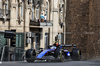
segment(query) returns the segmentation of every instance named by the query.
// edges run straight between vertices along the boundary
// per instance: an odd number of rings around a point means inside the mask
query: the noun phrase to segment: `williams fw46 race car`
[[[34,50],[36,49],[28,49],[26,52],[26,61],[29,62],[34,62],[36,60],[41,60],[52,61],[53,60],[62,62],[66,60],[67,59],[68,61],[69,58],[75,61],[79,61],[81,58],[81,51],[75,47],[77,46],[75,45],[60,45],[56,44],[58,45],[55,44],[50,46],[49,45],[48,49],[42,50],[38,53]],[[64,49],[68,47],[73,47],[72,51],[70,52],[66,49]]]

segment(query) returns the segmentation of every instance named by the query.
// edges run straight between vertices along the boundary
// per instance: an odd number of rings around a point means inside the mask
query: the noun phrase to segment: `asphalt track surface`
[[[33,63],[28,63],[25,61],[15,61],[11,62],[4,62],[0,63],[0,66],[100,66],[100,61],[73,61],[59,62],[52,62],[40,61],[36,61]]]

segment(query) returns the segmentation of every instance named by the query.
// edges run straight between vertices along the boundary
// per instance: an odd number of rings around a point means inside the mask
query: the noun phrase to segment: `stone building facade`
[[[48,45],[52,45],[55,40],[58,41],[59,44],[64,44],[65,41],[64,39],[65,38],[64,35],[65,35],[64,33],[65,33],[65,27],[64,27],[64,24],[65,24],[65,17],[66,16],[65,13],[66,13],[66,7],[65,4],[66,4],[66,0],[0,0],[0,38],[2,40],[5,39],[5,43],[3,43],[3,47],[5,44],[8,45],[8,43],[6,44],[6,39],[4,38],[4,32],[5,32],[5,30],[16,30],[16,46],[15,47],[23,47],[25,50],[29,48],[35,48],[35,49],[39,49],[39,48],[47,48]],[[47,18],[46,18],[46,21],[44,22],[41,21],[40,17],[41,13],[43,13],[43,15],[46,14]],[[0,45],[2,45],[2,42],[0,42]],[[9,46],[10,46],[10,43]],[[9,42],[9,41],[8,41]]]
[[[77,47],[81,49],[82,53],[82,60],[86,60],[94,57],[94,58],[98,56],[100,56],[100,47],[99,49],[100,45],[100,13],[99,15],[100,11],[100,0],[67,0],[66,11],[66,43],[69,44],[77,44]]]

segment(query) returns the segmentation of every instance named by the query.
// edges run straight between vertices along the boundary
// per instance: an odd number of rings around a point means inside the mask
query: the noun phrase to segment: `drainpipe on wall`
[[[42,5],[40,1],[40,0],[39,1],[39,19],[41,14],[41,9]]]
[[[53,7],[52,12],[52,23],[54,21],[53,17],[54,18],[53,14],[54,16],[54,11],[53,13],[54,8],[54,0],[53,1],[52,3],[51,1],[51,5],[53,2],[53,6],[51,7]],[[53,25],[52,27],[52,44],[53,42]]]
[[[25,27],[26,23],[25,25],[26,20],[25,22],[26,11],[25,13],[26,7],[25,6],[26,4],[25,3],[28,1],[25,0],[24,3],[24,48],[26,47],[26,34]]]
[[[65,36],[65,41],[67,44],[67,39],[66,41],[67,36],[68,26],[68,18],[69,14],[68,16],[69,6],[68,7],[69,3],[69,0],[66,0],[66,16],[65,20],[66,18],[65,23],[66,28],[65,26],[66,29],[65,30],[66,32],[65,34],[66,38]]]
[[[10,15],[9,13],[10,19],[11,21],[11,0],[9,2],[9,3]],[[10,29],[10,22],[9,20],[8,29],[9,31]]]

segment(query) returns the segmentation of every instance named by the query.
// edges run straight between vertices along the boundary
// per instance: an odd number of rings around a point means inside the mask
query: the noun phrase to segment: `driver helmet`
[[[58,46],[58,44],[56,40],[53,45],[56,46]]]

